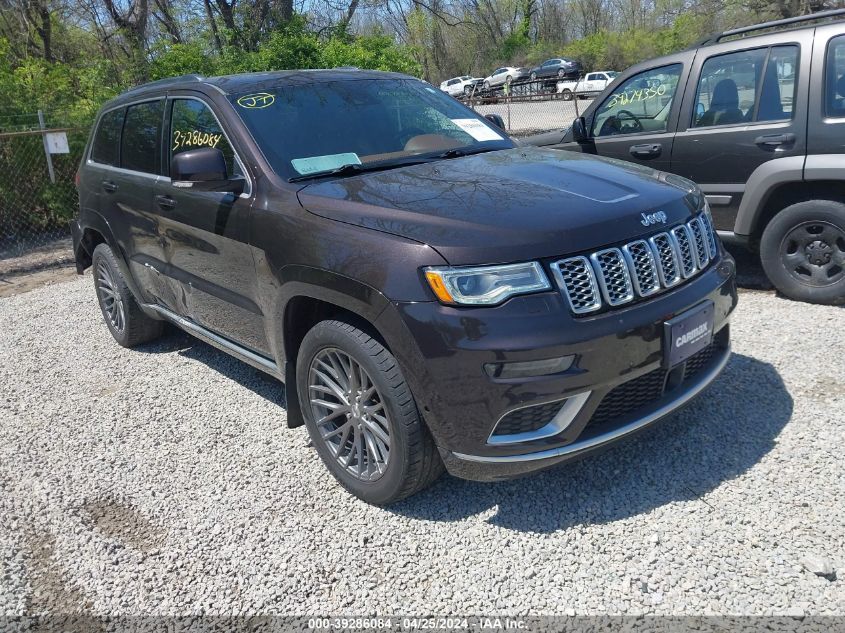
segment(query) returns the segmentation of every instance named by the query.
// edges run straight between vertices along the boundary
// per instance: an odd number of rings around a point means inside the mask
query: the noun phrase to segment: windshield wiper
[[[414,165],[430,161],[433,158],[422,156],[407,157],[409,158],[373,162],[361,164],[355,163],[349,163],[332,169],[319,171],[300,175],[289,178],[287,182],[297,182],[317,178],[329,176],[344,176],[353,175],[358,173],[391,169],[395,167]]]
[[[477,154],[493,151],[495,151],[499,148],[481,147],[482,148],[468,149],[464,149],[460,148],[450,149],[438,155],[437,158],[442,159],[448,159],[467,156]]]
[[[432,161],[432,160],[454,158],[493,151],[499,148],[491,148],[484,147],[472,149],[451,149],[436,155],[424,154],[401,159],[381,161],[361,164],[357,163],[348,163],[332,169],[318,171],[291,177],[287,182],[296,182],[330,176],[347,176],[365,172],[391,169],[395,167],[414,165]]]
[[[288,179],[288,182],[296,182],[325,176],[336,175],[349,175],[368,170],[367,168],[360,164],[354,163],[347,163],[336,168],[318,171],[292,177]]]

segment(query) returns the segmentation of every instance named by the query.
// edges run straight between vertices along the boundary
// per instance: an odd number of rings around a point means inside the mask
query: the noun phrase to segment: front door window
[[[681,63],[653,69],[635,75],[619,85],[607,98],[596,112],[593,125],[593,135],[597,137],[641,133],[659,133],[667,130],[670,109],[677,90],[682,68]]]

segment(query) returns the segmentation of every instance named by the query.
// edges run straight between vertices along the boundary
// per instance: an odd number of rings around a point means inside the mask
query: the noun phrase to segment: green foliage
[[[408,48],[398,46],[392,37],[379,33],[360,37],[351,36],[342,28],[334,29],[327,38],[322,38],[307,29],[304,19],[296,15],[289,23],[273,32],[259,46],[257,51],[244,51],[229,45],[219,54],[211,53],[208,43],[198,42],[161,46],[154,51],[150,67],[151,78],[155,79],[193,73],[214,75],[276,70],[348,66],[406,73],[416,75],[420,74],[420,67]]]
[[[570,43],[563,48],[562,55],[580,60],[586,69],[596,69],[623,70],[629,66],[651,58],[668,54],[686,48],[702,37],[706,30],[707,23],[700,15],[684,14],[677,18],[671,27],[660,29],[634,29],[623,31],[602,31]]]

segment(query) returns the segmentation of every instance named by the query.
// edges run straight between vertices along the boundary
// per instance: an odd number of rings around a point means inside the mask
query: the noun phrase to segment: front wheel
[[[483,87],[485,91],[489,91],[491,86],[490,87],[490,82],[485,80],[483,83]]]
[[[532,82],[537,80],[537,76],[536,72],[532,72],[530,76],[530,79]]]
[[[562,96],[561,98],[565,101],[571,101],[573,98],[573,94],[571,90],[569,89],[564,89],[561,94]]]
[[[761,262],[768,277],[782,294],[796,300],[822,304],[845,304],[845,204],[827,200],[812,200],[792,205],[777,213],[764,230],[760,244]]]
[[[297,360],[297,388],[308,432],[323,462],[338,482],[350,492],[368,503],[386,505],[418,492],[435,481],[443,471],[443,465],[432,438],[418,412],[416,404],[394,356],[379,342],[357,327],[341,321],[330,320],[318,323],[304,337]]]

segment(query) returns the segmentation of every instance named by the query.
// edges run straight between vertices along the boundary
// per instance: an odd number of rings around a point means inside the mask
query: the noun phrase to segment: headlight
[[[492,305],[500,303],[512,296],[550,289],[551,285],[538,261],[508,265],[458,268],[450,267],[429,267],[425,269],[425,276],[433,292],[441,302],[449,304],[476,305]]]

